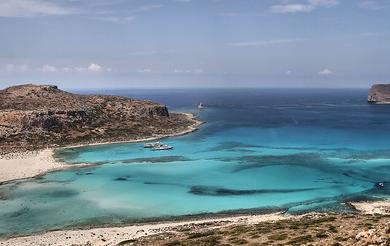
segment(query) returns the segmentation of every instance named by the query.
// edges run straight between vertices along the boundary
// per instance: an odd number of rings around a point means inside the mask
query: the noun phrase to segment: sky
[[[374,83],[390,83],[390,0],[0,0],[0,88],[23,83],[55,84],[65,88],[151,88],[236,87],[275,87],[324,88],[330,87],[365,88]]]

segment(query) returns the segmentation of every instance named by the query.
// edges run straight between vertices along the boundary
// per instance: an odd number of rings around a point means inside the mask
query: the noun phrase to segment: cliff
[[[390,84],[375,84],[370,88],[368,96],[368,102],[372,103],[383,104],[390,104]]]
[[[123,141],[175,134],[195,124],[196,121],[183,114],[169,114],[167,107],[150,101],[136,100],[118,96],[80,95],[62,91],[57,86],[29,84],[11,87],[0,91],[0,154],[22,150],[33,150],[46,147],[113,141]]]

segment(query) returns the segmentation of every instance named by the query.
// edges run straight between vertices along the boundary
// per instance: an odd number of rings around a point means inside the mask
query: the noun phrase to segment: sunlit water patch
[[[210,107],[198,113],[201,118],[208,122],[198,131],[186,136],[164,139],[165,143],[174,146],[174,151],[153,151],[143,148],[143,143],[105,145],[62,149],[56,153],[56,157],[68,163],[96,163],[93,167],[49,173],[38,179],[0,186],[0,235],[26,234],[49,229],[57,229],[71,226],[127,223],[180,216],[231,211],[269,211],[286,210],[291,213],[315,210],[320,211],[351,211],[343,202],[347,201],[385,198],[389,196],[390,166],[390,127],[383,122],[390,122],[390,108],[365,104],[365,91],[348,91],[347,96],[341,91],[332,91],[325,95],[322,91],[299,92],[250,90],[245,93],[241,91],[214,91],[203,94],[189,91],[171,92],[181,96],[173,100],[169,91],[152,93],[158,100],[175,108],[187,108],[201,101]],[[383,188],[377,186],[378,181],[386,184]]]

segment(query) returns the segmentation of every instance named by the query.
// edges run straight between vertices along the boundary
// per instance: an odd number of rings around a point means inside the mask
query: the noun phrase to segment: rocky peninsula
[[[193,129],[200,122],[187,114],[169,113],[166,106],[149,101],[131,99],[119,96],[87,95],[74,94],[61,90],[56,86],[50,85],[39,85],[27,84],[7,88],[0,91],[0,155],[24,151],[34,151],[49,147],[53,147],[107,142],[128,141],[153,138],[179,134]]]
[[[72,146],[92,145],[108,143],[133,142],[157,139],[169,136],[181,135],[195,130],[202,123],[191,114],[179,113],[169,113],[167,106],[148,101],[131,99],[119,96],[85,95],[74,94],[61,90],[56,86],[50,85],[39,85],[27,84],[7,88],[0,91],[0,183],[37,176],[49,171],[87,166],[88,164],[75,165],[70,166],[57,161],[53,156],[54,148]]]
[[[368,102],[376,104],[390,104],[390,84],[374,84],[370,89],[368,95]]]

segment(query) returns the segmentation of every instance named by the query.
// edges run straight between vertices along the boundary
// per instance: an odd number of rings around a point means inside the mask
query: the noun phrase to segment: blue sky
[[[59,85],[66,88],[128,87],[158,88],[163,87],[366,87],[375,82],[390,82],[390,0],[0,0],[0,87],[28,82]]]

